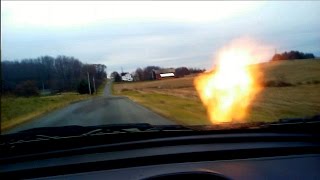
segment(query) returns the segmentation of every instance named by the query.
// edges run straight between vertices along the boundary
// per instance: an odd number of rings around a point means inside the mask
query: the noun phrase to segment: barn
[[[166,69],[153,70],[152,73],[152,79],[157,80],[159,80],[165,78],[174,78],[175,76],[175,69],[173,68],[168,68]]]

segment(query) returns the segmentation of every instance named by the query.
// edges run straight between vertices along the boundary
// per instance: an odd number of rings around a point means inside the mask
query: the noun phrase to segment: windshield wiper
[[[282,131],[293,132],[299,132],[314,133],[318,133],[319,135],[320,121],[320,114],[311,117],[293,118],[287,118],[279,119],[279,121],[277,122],[266,124],[265,127],[266,128],[270,130]]]
[[[320,114],[318,115],[317,115],[310,117],[294,118],[285,118],[279,119],[279,121],[275,123],[271,123],[274,124],[287,124],[302,123],[312,123],[319,122],[320,120]]]
[[[130,133],[145,132],[158,132],[181,131],[193,131],[186,127],[179,125],[151,125],[147,123],[136,123],[134,124],[113,124],[109,125],[87,126],[80,126],[74,125],[70,126],[50,127],[42,127],[25,130],[15,133],[3,135],[1,137],[1,143],[6,142],[12,144],[21,143],[25,142],[47,140],[58,139],[78,137],[83,137],[112,134]]]
[[[318,129],[320,129],[320,114],[312,117],[299,118],[281,119],[277,122],[271,123],[260,122],[244,123],[230,123],[214,125],[199,125],[193,126],[171,125],[151,125],[147,123],[123,124],[117,124],[93,126],[77,126],[45,127],[37,128],[21,131],[17,133],[2,135],[0,140],[1,144],[5,143],[14,144],[27,142],[59,139],[87,137],[122,134],[130,134],[142,132],[144,133],[153,132],[170,132],[174,131],[181,132],[185,135],[189,133],[183,133],[192,131],[214,133],[226,133],[249,132],[278,132],[282,133],[289,132],[295,132],[318,133]]]
[[[318,131],[320,128],[320,114],[311,117],[293,118],[286,118],[280,119],[276,122],[268,123],[270,122],[263,122],[263,121],[240,123],[235,122],[218,124],[214,125],[205,125],[191,126],[187,126],[194,130],[214,132],[222,133],[226,133],[249,132],[277,132],[281,133],[292,132],[320,133]]]

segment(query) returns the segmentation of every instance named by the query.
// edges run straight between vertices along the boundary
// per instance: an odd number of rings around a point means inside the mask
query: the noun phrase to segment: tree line
[[[87,73],[89,73],[91,83],[93,83],[93,78],[97,89],[106,78],[106,66],[102,64],[85,64],[73,57],[63,56],[52,57],[50,56],[43,56],[37,58],[12,61],[1,61],[1,83],[2,93],[13,92],[19,95],[23,91],[29,91],[43,89],[48,89],[61,92],[66,91],[78,91],[82,93],[87,93],[89,90],[87,86],[87,91],[83,91],[83,87],[81,90],[81,85],[83,86],[88,83],[87,77]]]
[[[287,52],[284,52],[280,54],[276,54],[272,57],[271,61],[287,60],[304,59],[313,59],[315,58],[314,54],[310,53],[305,53],[297,51],[291,51]]]
[[[132,73],[133,76],[135,81],[144,81],[153,80],[153,78],[152,71],[155,70],[165,69],[158,66],[146,66],[148,67],[140,68],[140,67],[135,70],[136,71]],[[183,77],[183,76],[192,74],[196,73],[200,73],[205,71],[205,69],[196,68],[178,67],[179,68],[175,68],[175,77]],[[111,77],[113,77],[116,83],[121,81],[121,74],[116,71],[115,71],[111,73]]]

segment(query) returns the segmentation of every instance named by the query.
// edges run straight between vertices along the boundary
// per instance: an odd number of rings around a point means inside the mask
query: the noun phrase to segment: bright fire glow
[[[261,46],[258,46],[255,42],[247,39],[240,39],[233,42],[221,50],[218,54],[216,61],[217,62],[215,68],[210,72],[201,74],[200,76],[196,77],[194,83],[201,100],[207,109],[208,115],[212,123],[219,123],[235,121],[240,121],[244,119],[248,111],[250,103],[252,102],[254,98],[261,89],[259,85],[258,80],[261,76],[260,72],[256,66],[248,66],[251,64],[258,63],[265,54],[261,51]],[[260,50],[256,48],[260,47]]]

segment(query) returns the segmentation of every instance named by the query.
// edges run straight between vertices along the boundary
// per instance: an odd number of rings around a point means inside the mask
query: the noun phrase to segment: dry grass
[[[276,88],[278,87],[265,88],[263,92],[256,98],[252,105],[251,112],[247,119],[253,121],[259,120],[266,121],[271,121],[276,120],[280,118],[288,118],[310,116],[320,113],[320,84],[316,84],[312,85],[305,85],[288,87],[284,87]]]
[[[264,73],[266,81],[267,80],[283,80],[290,83],[298,85],[301,84],[311,84],[315,81],[319,81],[320,83],[320,61],[319,59],[317,60],[299,60],[289,61],[277,62],[265,63],[259,66]]]
[[[193,87],[193,80],[194,76],[185,76],[187,77],[179,78],[175,78],[163,80],[154,81],[136,82],[120,83],[115,85],[114,88],[115,92],[117,92],[117,93],[123,90],[124,89],[133,90],[137,90],[154,89],[173,89],[184,88]]]
[[[259,68],[264,75],[264,81],[284,81],[293,84],[293,86],[287,87],[266,87],[259,95],[253,103],[250,112],[247,117],[247,121],[273,121],[280,118],[293,117],[299,117],[308,116],[320,113],[320,60],[297,60],[295,61],[289,61],[266,63],[253,66],[253,68]],[[147,107],[167,117],[184,124],[196,124],[207,123],[205,111],[199,110],[199,107],[203,108],[196,91],[193,86],[193,81],[194,77],[190,76],[188,77],[156,81],[114,84],[114,94],[125,95]],[[189,104],[190,108],[184,109],[179,100]],[[189,116],[185,117],[186,113]]]
[[[171,119],[175,121],[179,124],[189,125],[210,124],[208,120],[207,120],[205,108],[203,108],[200,101],[187,99],[185,98],[180,98],[175,96],[163,94],[153,93],[140,92],[136,91],[126,91],[121,94],[130,97],[133,101],[137,102],[169,119]]]

